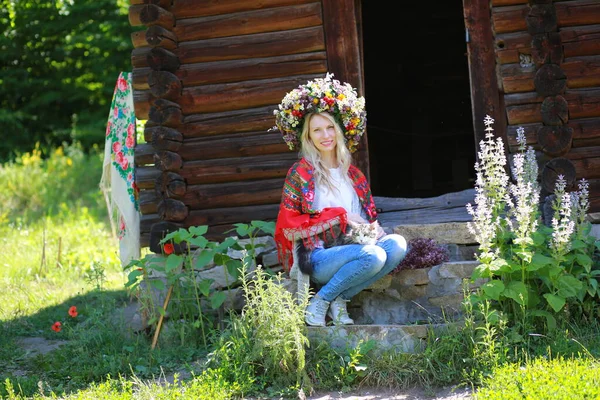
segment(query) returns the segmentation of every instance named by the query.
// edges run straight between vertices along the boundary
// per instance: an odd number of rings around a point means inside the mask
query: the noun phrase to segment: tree
[[[4,133],[0,142],[0,161],[6,161],[20,152],[31,150],[37,141],[44,147],[52,147],[63,142],[80,141],[87,149],[95,143],[103,143],[106,122],[116,80],[120,72],[131,70],[130,57],[132,45],[129,38],[131,31],[127,16],[127,2],[123,0],[0,0],[0,24],[4,33],[0,38],[0,124]]]

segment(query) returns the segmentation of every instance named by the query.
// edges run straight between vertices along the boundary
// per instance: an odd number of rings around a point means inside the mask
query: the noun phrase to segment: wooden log
[[[516,5],[523,4],[527,4],[529,0],[492,0],[491,2],[492,6],[496,7],[501,6]]]
[[[178,131],[174,129],[163,126],[156,126],[154,127],[145,127],[144,134],[145,140],[150,143],[154,149],[161,150],[166,150],[176,152],[180,150],[183,140],[183,135]]]
[[[157,195],[155,190],[140,190],[138,200],[139,210],[142,215],[151,214],[155,214],[157,211]]]
[[[505,33],[521,31],[527,31],[527,25],[526,20],[530,9],[528,5],[513,5],[515,6],[497,7],[492,8],[492,19],[495,33]]]
[[[536,135],[542,151],[546,154],[555,157],[563,156],[568,153],[571,148],[573,133],[573,129],[566,126],[542,126]]]
[[[177,153],[169,151],[158,151],[153,155],[155,167],[163,171],[177,171],[181,169],[183,165],[183,161],[180,155]]]
[[[148,165],[153,165],[154,159],[153,161],[153,156],[156,150],[151,144],[147,143],[142,143],[136,145],[134,153],[134,165],[137,167]]]
[[[600,155],[600,146],[591,146],[593,147],[588,147],[572,148],[564,157],[572,161],[577,160],[583,159],[598,158]]]
[[[178,49],[174,52],[183,64],[240,59],[277,56],[312,52],[325,50],[323,27],[312,27],[286,31],[222,38],[193,41],[180,43]]]
[[[373,198],[378,213],[389,213],[395,211],[409,211],[419,209],[429,210],[438,209],[448,209],[458,207],[465,207],[467,203],[474,203],[475,195],[475,189],[468,189],[463,191],[448,193],[440,196],[425,198],[398,198],[375,196]]]
[[[509,93],[530,92],[535,89],[534,84],[535,68],[533,65],[529,67],[523,67],[518,64],[506,64],[500,66],[500,73],[502,80],[502,86],[505,93]]]
[[[188,208],[182,201],[169,198],[166,198],[161,200],[158,204],[157,209],[157,213],[161,219],[165,221],[180,222],[184,220],[188,216],[189,212]]]
[[[555,32],[557,29],[557,17],[555,7],[551,4],[533,4],[531,7],[526,19],[527,30],[532,36],[550,32]]]
[[[175,16],[179,19],[216,15],[228,14],[246,11],[287,6],[299,4],[305,4],[315,2],[315,0],[263,0],[259,2],[247,0],[222,0],[218,1],[210,0],[173,0],[173,4],[171,10]]]
[[[141,47],[139,48],[135,48],[132,50],[131,61],[132,67],[135,68],[148,67],[147,61],[147,57],[152,47]]]
[[[172,29],[175,23],[175,19],[172,13],[154,4],[146,4],[144,5],[133,5],[129,7],[129,20],[131,25],[134,26],[144,25],[149,26],[158,25],[167,29]]]
[[[526,32],[513,32],[515,33],[497,34],[495,37],[495,50],[497,59],[499,64],[519,64],[521,55],[530,55],[532,51],[531,47],[532,37]]]
[[[150,189],[154,190],[155,181],[157,177],[161,174],[161,171],[157,169],[152,166],[144,166],[136,168],[135,174],[135,180],[136,184],[141,190],[145,190]],[[136,152],[138,147],[136,145]]]
[[[171,6],[171,0],[130,0],[129,3],[133,5],[146,4],[153,4],[161,7],[165,9],[169,9]]]
[[[544,97],[531,93],[518,94],[505,96],[507,116],[509,125],[514,125],[541,122],[541,103],[544,99]],[[600,117],[600,89],[577,89],[567,90],[562,97],[567,101],[569,112],[569,118],[573,119],[595,117]]]
[[[577,176],[580,178],[591,179],[596,179],[600,178],[600,157],[591,157],[593,158],[578,159],[572,161],[574,165],[577,172]]]
[[[187,184],[184,178],[180,175],[176,173],[172,172],[163,172],[155,181],[155,188],[156,192],[160,194],[164,197],[181,197],[185,195],[187,188]]]
[[[139,90],[149,90],[148,77],[150,73],[150,68],[144,67],[142,68],[133,68],[132,75],[132,88]]]
[[[600,86],[600,55],[596,55],[594,56],[589,56],[570,58],[566,60],[561,66],[562,69],[567,77],[567,88],[575,88],[596,87]]]
[[[137,120],[148,120],[151,109],[152,104],[154,104],[155,98],[149,91],[145,90],[139,90],[133,87],[133,96],[135,113]]]
[[[599,24],[600,22],[600,3],[596,0],[574,0],[572,1],[558,1],[554,3],[556,11],[559,27]]]
[[[563,49],[565,57],[573,57],[589,55],[596,55],[600,54],[600,25],[593,25],[589,26],[578,26],[560,29],[561,41],[563,45]]]
[[[567,126],[573,130],[572,134],[573,138],[572,144],[573,148],[600,146],[600,119],[596,118],[588,119],[569,120]],[[516,130],[520,127],[524,127],[527,144],[539,149],[537,133],[543,126],[537,122],[532,124],[512,125],[507,126],[507,140],[510,152],[516,152],[518,145],[516,141]]]
[[[238,82],[242,76],[245,80],[253,80],[311,74],[323,74],[327,72],[326,52],[312,52],[301,54],[249,59],[189,64],[185,64],[175,73],[183,83],[184,87],[222,83]]]
[[[146,42],[153,47],[159,47],[170,50],[177,48],[178,44],[178,39],[176,35],[171,31],[159,25],[153,25],[148,28],[145,35]]]
[[[156,47],[151,49],[147,55],[146,58],[147,65],[153,70],[160,71],[167,71],[174,72],[178,70],[181,64],[177,56],[172,52],[161,47]]]
[[[561,96],[549,96],[542,101],[541,112],[542,122],[546,125],[558,126],[559,125],[565,125],[568,121],[568,105],[566,100]]]
[[[218,113],[196,114],[190,115],[185,117],[185,123],[180,130],[186,138],[210,136],[235,133],[257,131],[263,131],[273,127],[274,123],[273,111],[278,107],[275,103],[270,106]]]
[[[211,226],[222,224],[232,224],[244,222],[248,222],[252,220],[276,220],[279,209],[279,203],[275,204],[260,205],[244,207],[220,208],[201,210],[192,210],[184,220],[178,224],[183,227],[206,225]],[[140,230],[143,232],[148,232],[153,224],[161,222],[157,214],[151,214],[142,216],[140,223]]]
[[[201,113],[209,113],[229,111],[264,106],[279,102],[288,91],[306,82],[322,75],[303,75],[289,78],[280,78],[250,81],[185,88],[179,100],[182,110],[184,114]]]
[[[260,156],[270,154],[285,153],[289,150],[280,133],[248,132],[221,136],[186,140],[185,145],[180,149],[179,153],[185,161],[201,159],[206,160],[210,159]]]
[[[181,19],[173,31],[180,42],[254,34],[267,32],[280,31],[318,26],[322,26],[323,22],[320,2],[249,11],[233,14],[225,14],[206,17]]]
[[[182,81],[174,74],[167,71],[150,71],[148,78],[148,84],[149,84],[151,93],[157,98],[161,98],[173,101],[177,101],[182,92]]]
[[[163,99],[156,99],[152,104],[148,113],[148,120],[152,122],[153,124],[176,128],[182,124],[183,120],[183,114],[179,104]]]
[[[548,33],[538,34],[533,37],[531,47],[531,52],[534,63],[538,66],[545,64],[561,64],[563,60],[563,53],[561,40],[559,32],[550,32]]]
[[[545,64],[539,68],[535,75],[534,80],[535,89],[537,93],[543,96],[553,96],[562,93],[566,87],[566,75],[559,65],[553,64]]]
[[[575,165],[569,160],[565,158],[559,157],[551,160],[547,163],[542,170],[541,177],[541,185],[544,190],[549,193],[554,192],[555,184],[559,175],[563,176],[566,182],[567,189],[572,188],[576,178],[576,172]]]
[[[270,180],[233,182],[214,184],[188,186],[186,194],[183,199],[184,203],[192,209],[204,209],[259,205],[280,203],[284,178],[268,179]]]
[[[130,38],[131,36],[131,41],[134,48],[137,48],[146,47],[150,46],[146,39],[146,30],[139,30],[131,33]]]
[[[204,160],[186,162],[182,169],[177,172],[184,178],[188,185],[207,184],[229,182],[276,178],[284,178],[291,166],[298,158],[295,153],[289,152],[288,153],[235,158]]]
[[[490,28],[491,24],[490,7],[489,2],[483,2],[472,0],[463,0],[463,7],[465,26],[471,36],[467,48],[471,86],[472,116],[476,144],[485,138],[484,118],[489,114],[496,122],[495,129],[499,132],[504,132],[506,121],[504,117],[505,111],[504,107],[501,103],[498,78],[496,72],[496,60],[492,49],[494,45],[494,39]]]

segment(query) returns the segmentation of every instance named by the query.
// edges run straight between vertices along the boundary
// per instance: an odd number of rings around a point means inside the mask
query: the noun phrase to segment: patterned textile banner
[[[117,80],[107,122],[105,149],[102,177],[100,183],[100,187],[104,194],[108,204],[110,217],[116,219],[121,263],[124,267],[133,259],[140,259],[140,240],[139,225],[140,219],[138,198],[139,192],[135,182],[134,155],[134,150],[136,143],[136,123],[131,82],[132,72],[121,72]]]

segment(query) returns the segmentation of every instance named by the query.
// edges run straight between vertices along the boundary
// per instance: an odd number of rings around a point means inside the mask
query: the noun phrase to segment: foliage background
[[[0,142],[0,162],[10,161],[23,152],[32,150],[39,141],[42,150],[53,148],[63,143],[81,142],[86,151],[96,144],[103,145],[106,120],[116,80],[120,71],[131,71],[130,58],[132,46],[130,39],[131,28],[127,16],[128,2],[124,0],[0,0],[0,26],[3,32],[0,38],[0,123],[4,133]]]

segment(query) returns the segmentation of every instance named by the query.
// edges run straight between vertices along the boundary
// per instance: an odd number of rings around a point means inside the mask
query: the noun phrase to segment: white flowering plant
[[[310,113],[328,112],[332,114],[342,129],[347,147],[351,152],[355,151],[366,127],[365,98],[357,95],[357,91],[348,83],[343,83],[333,78],[333,74],[327,73],[325,78],[317,78],[302,85],[286,94],[279,105],[274,111],[276,126],[272,128],[280,131],[290,150],[300,150],[300,138],[305,116]]]
[[[540,187],[538,180],[538,166],[533,148],[527,145],[523,127],[517,130],[518,152],[512,158],[512,181],[506,169],[507,160],[502,139],[493,135],[493,118],[487,116],[485,120],[486,136],[479,144],[478,160],[475,165],[476,177],[474,205],[467,203],[467,211],[473,218],[467,225],[479,244],[478,260],[482,263],[473,272],[473,280],[483,278],[486,282],[469,299],[474,304],[491,300],[497,307],[500,315],[527,331],[540,326],[539,321],[545,322],[545,327],[550,330],[556,326],[558,316],[573,315],[575,311],[581,317],[592,318],[600,316],[599,299],[600,261],[598,255],[600,244],[590,233],[592,225],[586,219],[589,203],[588,183],[583,178],[579,183],[577,191],[567,192],[564,177],[559,176],[555,186],[552,205],[553,214],[551,225],[541,224]]]

